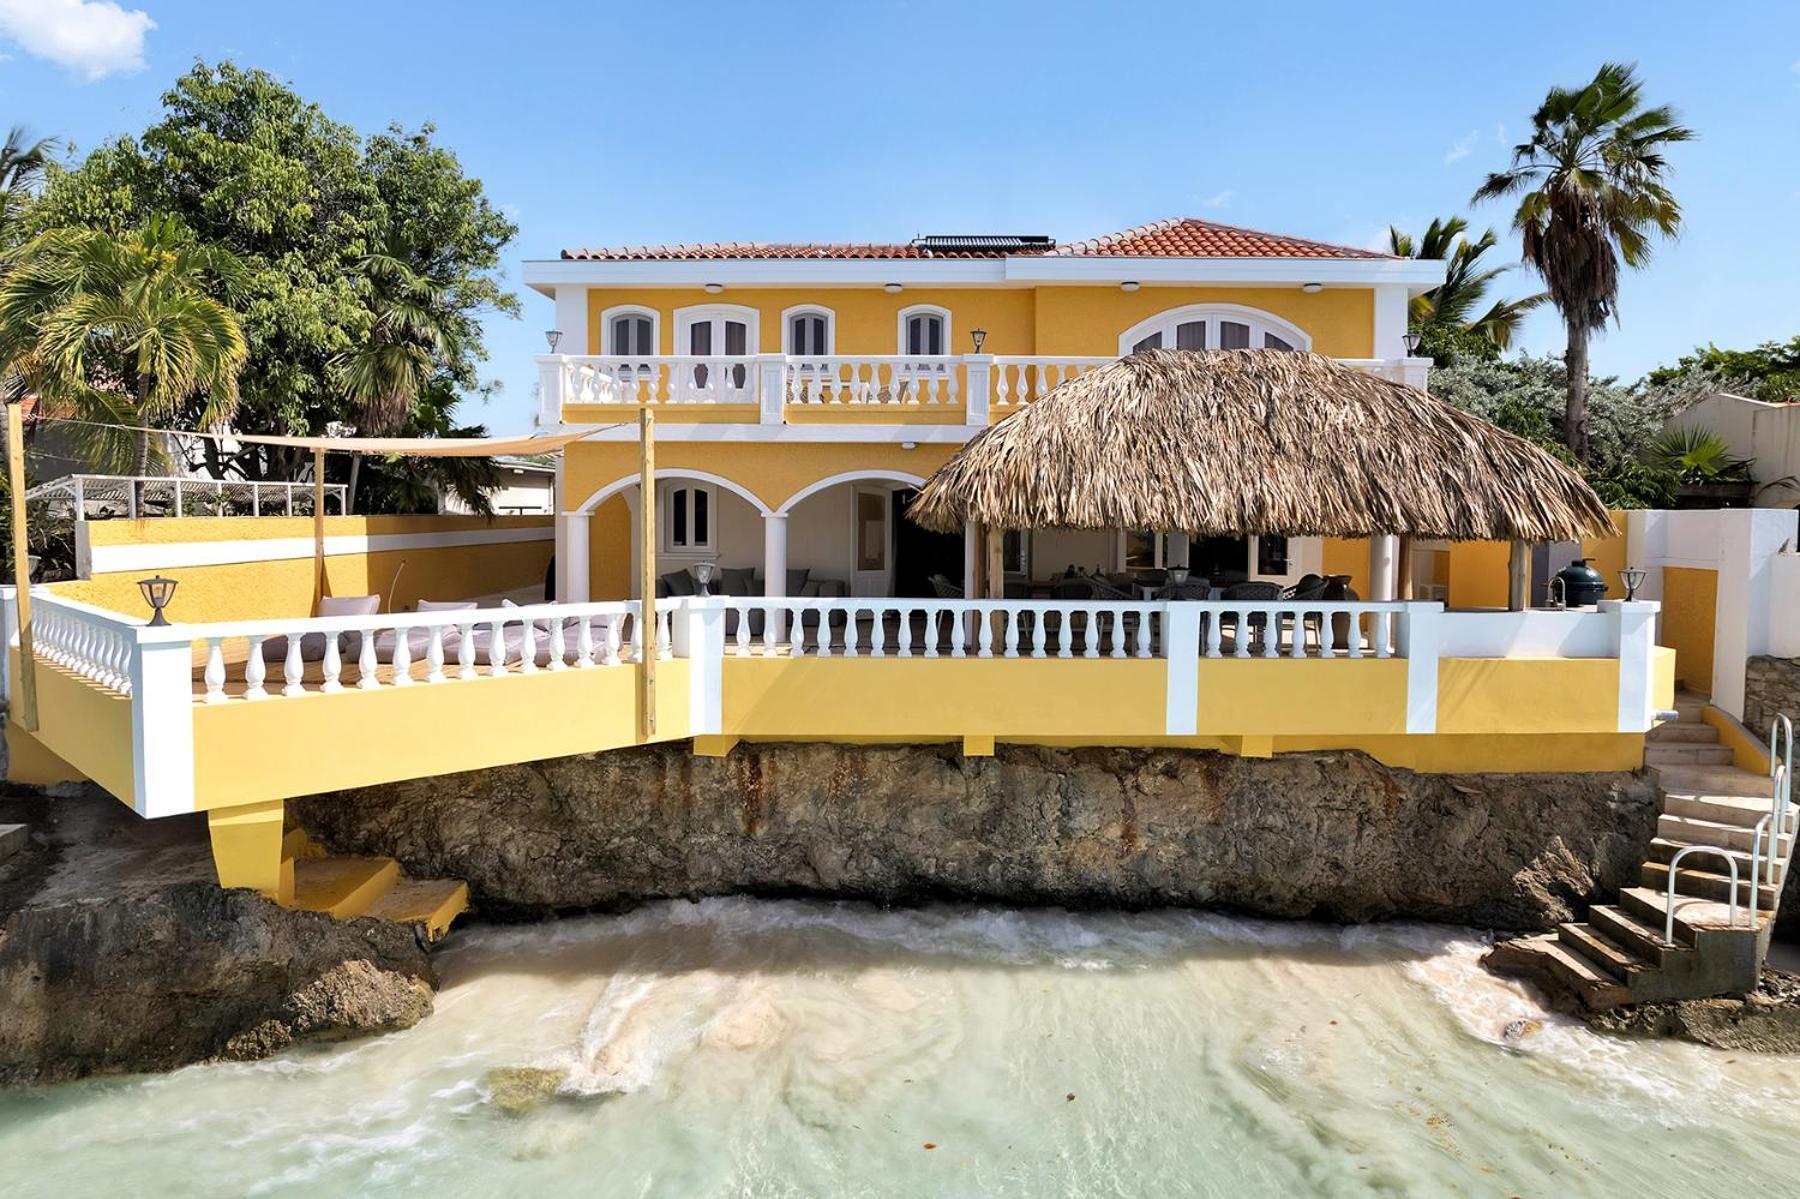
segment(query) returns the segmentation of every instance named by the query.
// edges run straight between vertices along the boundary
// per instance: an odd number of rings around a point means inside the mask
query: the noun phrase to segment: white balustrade
[[[754,357],[683,355],[636,357],[568,356],[561,364],[562,395],[564,404],[635,405],[758,403],[758,376]]]
[[[143,623],[97,607],[58,597],[34,587],[32,594],[34,648],[39,656],[116,693],[128,695],[132,692],[131,664],[136,627]]]
[[[875,405],[953,407],[961,405],[961,379],[958,359],[952,357],[878,356],[791,358],[787,359],[785,401],[797,405]]]
[[[993,359],[990,404],[995,411],[1008,411],[1041,398],[1062,383],[1116,360],[1110,357],[1022,356],[997,356]]]
[[[775,654],[857,657],[1143,658],[1161,655],[1164,617],[1173,610],[1194,613],[1200,621],[1199,656],[1211,658],[1388,658],[1397,656],[1391,621],[1404,617],[1408,606],[1399,602],[1321,601],[1179,601],[1175,603],[1112,601],[750,598],[718,600],[727,606],[726,653],[737,658]],[[771,639],[769,629],[783,630]]]

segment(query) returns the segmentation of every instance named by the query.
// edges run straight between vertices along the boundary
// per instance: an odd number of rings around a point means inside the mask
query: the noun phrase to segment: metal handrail
[[[1668,945],[1675,946],[1674,933],[1675,910],[1674,904],[1677,867],[1685,856],[1696,852],[1712,852],[1723,858],[1728,866],[1731,883],[1728,914],[1728,927],[1735,927],[1737,920],[1739,877],[1736,863],[1726,850],[1713,846],[1692,845],[1681,848],[1670,861],[1665,904],[1666,916],[1664,942]]]

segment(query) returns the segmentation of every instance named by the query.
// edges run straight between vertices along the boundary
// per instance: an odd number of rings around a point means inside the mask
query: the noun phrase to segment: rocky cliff
[[[285,910],[249,891],[220,891],[213,873],[203,817],[142,821],[111,797],[95,793],[77,798],[0,798],[0,822],[23,821],[34,830],[33,843],[0,866],[0,1085],[60,1081],[109,1072],[163,1070],[209,1059],[262,1057],[302,1039],[343,1036],[410,1026],[431,1010],[434,980],[428,950],[411,927],[369,920],[338,922],[326,915]]]
[[[1410,917],[1512,929],[1545,929],[1634,879],[1654,829],[1660,796],[1644,775],[1432,776],[1387,768],[1356,752],[1293,754],[1260,761],[1196,751],[1003,747],[994,759],[966,758],[945,746],[744,745],[720,759],[697,758],[678,744],[521,765],[296,801],[290,811],[333,851],[393,855],[411,875],[465,878],[482,910],[517,914],[736,892],[828,895],[886,901],[944,898],[1086,906],[1218,905],[1271,915],[1347,921]]]

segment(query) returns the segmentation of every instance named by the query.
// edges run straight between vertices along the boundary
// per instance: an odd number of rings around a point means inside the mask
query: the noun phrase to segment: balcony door
[[[892,553],[891,494],[888,488],[857,486],[853,488],[852,505],[853,520],[852,541],[853,564],[851,590],[854,596],[886,596],[891,593],[892,575]]]
[[[755,316],[754,311],[733,306],[708,306],[677,313],[677,341],[680,352],[698,358],[746,358],[754,352]],[[683,374],[693,394],[689,398],[698,402],[749,402],[747,393],[750,371],[747,363],[739,361],[723,366],[722,370],[710,363],[695,363]]]

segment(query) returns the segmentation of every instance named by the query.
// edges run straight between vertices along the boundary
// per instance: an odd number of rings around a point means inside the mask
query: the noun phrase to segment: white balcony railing
[[[760,424],[781,424],[792,415],[788,409],[851,412],[892,409],[899,424],[928,413],[959,413],[965,425],[978,426],[1043,397],[1062,383],[1116,359],[1106,356],[1009,356],[975,355],[930,357],[895,355],[801,356],[764,354],[736,356],[666,356],[624,357],[540,355],[540,424],[560,424],[565,407],[589,405],[666,406],[739,404],[756,406]],[[1369,360],[1341,360],[1347,365],[1420,388],[1426,385],[1430,363],[1427,359]]]
[[[1250,671],[1282,661],[1404,661],[1407,733],[1436,732],[1440,659],[1511,657],[1609,658],[1618,660],[1618,733],[1645,733],[1657,712],[1652,664],[1656,604],[1607,602],[1596,609],[1515,613],[1448,613],[1436,602],[931,600],[698,597],[656,601],[658,656],[687,659],[688,734],[719,732],[726,662],[776,658],[961,658],[975,671],[983,660],[1044,659],[1068,661],[1070,695],[1081,694],[1080,661],[1161,661],[1161,680],[1142,680],[1163,694],[1167,736],[1196,736],[1208,661],[1236,658]],[[218,705],[303,703],[313,696],[420,687],[481,687],[498,678],[617,669],[641,658],[636,602],[624,601],[363,616],[255,620],[158,627],[34,588],[34,636],[43,668],[62,668],[129,704],[134,807],[148,817],[192,810],[195,799],[195,711]],[[117,761],[86,726],[58,730],[71,763]],[[6,644],[18,646],[11,588],[0,590]],[[828,712],[818,731],[832,732]]]

